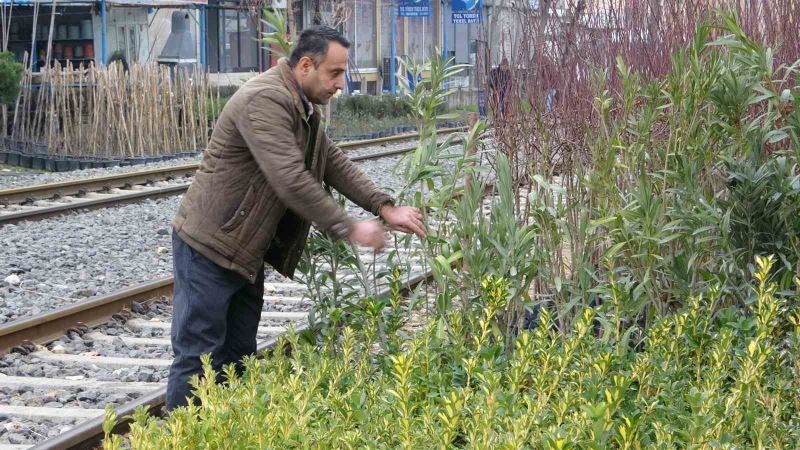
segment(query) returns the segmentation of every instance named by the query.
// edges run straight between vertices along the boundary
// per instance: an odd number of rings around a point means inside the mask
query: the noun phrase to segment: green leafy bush
[[[555,331],[550,314],[543,313],[536,328],[515,337],[513,350],[505,353],[497,320],[509,295],[505,279],[484,278],[480,300],[471,308],[452,312],[391,352],[374,352],[374,334],[344,329],[341,339],[321,348],[290,334],[285,340],[295,348],[289,357],[279,351],[263,360],[249,359],[242,379],[231,372],[229,386],[216,385],[209,367],[196,389],[203,405],[176,410],[164,423],[140,413],[129,437],[133,449],[190,448],[559,448],[799,448],[800,438],[800,313],[788,310],[767,280],[771,262],[760,258],[755,302],[747,313],[731,309],[712,314],[719,291],[688,299],[686,308],[651,325],[640,352],[594,335],[595,310],[586,308],[565,336]]]
[[[14,103],[20,91],[20,86],[23,69],[23,66],[15,60],[13,53],[9,52],[0,52],[0,105],[8,105]]]
[[[797,167],[790,166],[786,157],[778,157],[761,164],[751,161],[731,161],[727,167],[729,196],[721,202],[730,219],[729,236],[741,277],[749,278],[754,269],[749,263],[758,255],[774,254],[779,262],[773,272],[777,279],[782,280],[781,285],[788,286],[800,267],[800,176],[797,172]]]
[[[216,120],[220,115],[225,106],[230,99],[230,96],[224,96],[217,97],[213,96],[209,96],[208,101],[208,111],[207,116],[209,120]]]
[[[402,98],[388,95],[373,96],[365,95],[346,95],[335,99],[332,102],[333,114],[335,118],[337,115],[357,117],[364,117],[380,119],[385,118],[402,118],[407,117],[410,113],[410,108]]]

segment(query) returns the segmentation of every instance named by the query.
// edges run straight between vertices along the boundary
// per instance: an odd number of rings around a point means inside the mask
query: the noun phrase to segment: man
[[[311,223],[335,236],[378,251],[385,246],[385,229],[374,221],[353,221],[324,190],[323,181],[358,205],[380,217],[393,229],[425,236],[421,212],[411,207],[395,207],[390,196],[378,189],[325,135],[318,106],[327,103],[333,94],[343,87],[350,43],[336,31],[327,27],[317,27],[303,31],[290,57],[244,84],[224,107],[194,179],[173,222],[174,294],[171,338],[175,357],[169,373],[166,404],[168,411],[186,404],[191,391],[187,379],[201,371],[200,355],[211,353],[214,369],[233,362],[241,372],[241,358],[256,351],[256,334],[263,302],[265,261],[284,276],[291,277],[301,256]]]
[[[489,86],[492,103],[495,109],[495,117],[501,120],[507,112],[509,99],[509,95],[511,88],[511,75],[507,58],[503,57],[500,64],[497,68],[491,70],[489,80]]]

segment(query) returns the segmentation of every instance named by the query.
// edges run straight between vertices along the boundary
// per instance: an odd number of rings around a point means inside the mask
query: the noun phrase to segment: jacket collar
[[[296,108],[301,115],[303,117],[307,119],[314,113],[318,113],[318,108],[307,99],[301,89],[291,69],[288,64],[288,59],[284,57],[278,61],[278,68],[284,83],[291,93]],[[309,108],[307,110],[305,105]]]

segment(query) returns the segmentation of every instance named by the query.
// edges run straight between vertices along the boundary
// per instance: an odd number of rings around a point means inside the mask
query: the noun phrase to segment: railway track
[[[128,414],[141,405],[145,405],[157,413],[164,400],[166,375],[171,361],[170,340],[172,278],[167,278],[135,287],[124,291],[91,299],[35,317],[0,326],[0,352],[13,351],[17,358],[23,358],[32,366],[43,366],[41,373],[35,372],[33,376],[14,374],[0,377],[0,391],[16,393],[12,397],[28,401],[27,405],[19,405],[12,401],[0,402],[0,415],[35,421],[45,427],[64,431],[58,437],[42,441],[35,449],[94,448],[102,437],[102,407],[108,403],[116,408],[120,417]],[[265,282],[265,300],[258,332],[259,350],[269,350],[291,324],[299,333],[313,327],[307,320],[312,304],[304,295],[307,286],[286,280]],[[431,273],[421,269],[418,257],[406,252],[404,260],[412,269],[405,285],[409,289],[428,279]],[[343,273],[343,282],[354,281],[358,273]],[[380,268],[386,264],[385,255],[374,263]],[[372,261],[372,255],[362,254],[364,261]],[[5,447],[0,444],[0,450],[29,447]],[[125,431],[123,422],[119,431]]]
[[[119,418],[129,415],[138,407],[146,407],[153,414],[159,415],[164,402],[166,376],[171,360],[170,337],[172,278],[167,278],[108,295],[97,297],[32,318],[16,321],[0,326],[0,354],[13,350],[14,357],[24,359],[27,364],[19,367],[35,368],[33,374],[12,373],[0,377],[0,392],[20,400],[0,402],[0,416],[37,421],[37,430],[59,430],[59,435],[39,441],[35,449],[94,449],[102,439],[103,406],[113,405]],[[265,286],[265,300],[258,333],[259,351],[272,349],[290,324],[299,332],[314,332],[307,319],[312,303],[305,297],[306,285],[268,276]],[[426,269],[416,248],[397,250],[393,262],[407,268],[404,286],[406,292],[431,278],[432,273]],[[365,268],[368,277],[387,266],[389,256],[385,253],[374,258],[372,254],[360,253],[363,261],[377,269]],[[343,282],[354,282],[362,273],[354,270],[340,273]],[[129,427],[125,419],[119,421],[114,433],[125,433]],[[383,294],[388,293],[387,280],[380,279],[376,289]],[[31,448],[27,446],[0,446],[0,450]],[[489,214],[489,197],[484,202],[484,213]],[[430,223],[434,230],[439,224]]]
[[[6,353],[24,361],[30,373],[8,373],[0,367],[0,428],[8,418],[25,418],[38,421],[37,448],[50,449],[77,448],[94,448],[102,438],[102,406],[112,404],[120,417],[130,414],[136,407],[145,406],[157,414],[163,405],[166,375],[171,360],[170,337],[172,279],[163,279],[109,295],[100,296],[31,318],[0,325],[0,355]],[[307,315],[312,305],[304,299],[305,285],[284,281],[268,280],[259,336],[259,350],[270,350],[290,324],[298,331],[313,331],[313,324],[308,324]],[[126,181],[128,195],[141,190],[140,198],[151,197],[145,193],[159,183],[186,183],[197,164],[171,168],[164,180],[154,181],[159,169],[136,172],[145,181]],[[423,270],[417,255],[401,251],[401,261],[409,266],[406,289],[428,280],[431,274]],[[84,187],[82,198],[91,197],[91,190],[98,188],[110,194],[110,180],[93,179],[94,187]],[[410,151],[413,147],[380,152],[376,155],[360,155],[353,160],[375,159]],[[16,444],[9,438],[10,445],[0,444],[0,450],[30,448],[30,443]],[[380,272],[386,261],[379,258],[375,263],[378,269],[369,273]],[[123,419],[114,432],[125,432],[127,424]],[[49,430],[56,430],[61,434],[46,440]],[[6,424],[6,434],[11,435],[18,431]],[[359,274],[347,273],[344,278],[352,280]],[[112,199],[104,205],[116,204]],[[70,190],[75,186],[60,186]]]
[[[186,191],[191,183],[191,179],[199,164],[192,163],[176,166],[166,167],[57,183],[52,183],[0,190],[0,225],[16,223],[25,220],[39,220],[76,211],[110,207],[143,200],[178,195]],[[343,149],[348,151],[390,144],[400,144],[413,139],[419,135],[403,135],[360,141],[346,142],[339,145]],[[415,149],[416,144],[407,144],[397,148],[355,155],[350,158],[355,161],[363,161],[384,158],[406,153]],[[439,134],[448,134],[464,130],[460,128],[439,130]]]

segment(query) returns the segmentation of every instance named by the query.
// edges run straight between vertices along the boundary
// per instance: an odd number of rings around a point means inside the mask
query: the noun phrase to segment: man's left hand
[[[381,216],[391,229],[408,233],[413,233],[421,237],[425,237],[427,233],[423,221],[423,214],[416,208],[405,206],[398,207],[388,204],[381,207],[380,212]]]

